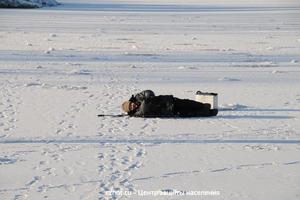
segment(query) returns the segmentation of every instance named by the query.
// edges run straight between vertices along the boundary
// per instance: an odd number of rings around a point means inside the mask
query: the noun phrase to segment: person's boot
[[[211,109],[211,104],[207,103],[204,103],[202,108],[199,112],[198,110],[198,114],[196,115],[204,117],[211,116],[211,111],[210,107]]]
[[[210,116],[216,116],[218,113],[218,109],[211,109],[210,112]]]

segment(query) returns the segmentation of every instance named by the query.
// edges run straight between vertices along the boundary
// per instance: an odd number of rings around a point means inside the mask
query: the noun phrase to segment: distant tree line
[[[56,0],[0,0],[0,8],[39,8],[47,6],[55,6],[59,4]]]

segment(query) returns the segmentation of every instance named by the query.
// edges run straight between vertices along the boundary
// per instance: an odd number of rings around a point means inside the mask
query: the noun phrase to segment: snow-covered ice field
[[[300,15],[300,4],[296,1],[265,1],[169,0],[114,0],[110,1],[92,0],[61,0],[62,6],[30,10],[0,9],[0,200],[21,199],[206,199],[266,199],[291,200],[300,199]],[[151,89],[157,94],[170,94],[182,98],[194,99],[196,90],[219,93],[220,112],[216,118],[160,119],[97,117],[97,114],[121,114],[121,103],[135,93],[145,89]],[[150,195],[150,192],[166,191],[173,195],[175,191],[203,191],[202,196],[196,195],[176,196]],[[107,191],[118,191],[124,195],[110,196]],[[204,195],[205,191],[216,192],[212,195]]]

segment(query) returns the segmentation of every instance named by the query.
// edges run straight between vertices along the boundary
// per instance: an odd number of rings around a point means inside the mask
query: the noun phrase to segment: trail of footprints
[[[31,151],[36,152],[40,154],[41,159],[36,160],[36,164],[31,168],[35,171],[34,176],[25,183],[24,187],[17,191],[13,198],[14,200],[25,199],[29,199],[32,197],[32,193],[37,192],[40,198],[48,199],[48,191],[54,188],[61,188],[69,192],[75,191],[75,187],[72,185],[67,185],[62,183],[61,185],[52,185],[50,181],[52,179],[63,175],[65,177],[72,176],[74,172],[72,166],[69,166],[64,163],[65,159],[64,153],[71,151],[77,151],[81,149],[80,145],[58,144],[51,144],[47,145],[44,145],[36,148],[42,149],[39,151]]]
[[[135,188],[132,182],[131,177],[133,172],[143,166],[142,163],[142,159],[146,152],[142,144],[105,144],[98,157],[100,163],[98,171],[101,178],[99,194],[99,199],[117,199],[122,198],[119,196],[107,195],[107,191],[133,191]],[[132,133],[127,132],[130,120],[129,117],[116,118],[106,117],[99,119],[98,136],[101,138],[116,138],[123,137],[123,132],[125,137],[130,137],[135,136],[139,137],[152,131],[156,131],[157,120],[153,119],[145,120],[145,121],[140,132]],[[99,104],[97,108],[101,112],[111,114],[119,114],[117,113],[110,113],[115,110],[120,113],[120,105],[124,99],[129,98],[133,91],[136,92],[134,87],[130,88],[123,84],[119,84],[118,78],[111,72],[107,71],[107,76],[111,77],[109,82],[105,84],[102,93],[102,95],[105,100],[103,104]]]
[[[57,127],[58,127],[55,132],[55,134],[61,136],[65,136],[70,137],[68,136],[73,136],[76,134],[75,130],[77,127],[74,122],[74,120],[79,114],[83,109],[93,102],[97,101],[98,97],[97,97],[88,90],[88,88],[84,88],[82,94],[82,99],[74,103],[76,104],[71,105],[69,109],[63,114],[62,119],[58,122]]]
[[[104,146],[110,148],[103,152],[99,153],[98,157],[100,161],[101,165],[99,167],[99,173],[102,178],[100,184],[99,199],[103,200],[108,198],[111,199],[118,199],[118,197],[113,195],[108,195],[107,192],[110,191],[134,191],[134,185],[132,184],[131,175],[133,171],[139,169],[142,165],[141,159],[146,153],[144,148],[139,145],[134,144],[132,145],[109,144]]]
[[[107,196],[106,192],[114,190],[116,191],[121,190],[126,191],[124,190],[130,191],[134,190],[134,186],[132,182],[131,176],[134,171],[143,166],[141,161],[146,152],[142,145],[136,144],[110,144],[102,145],[100,144],[100,151],[96,160],[94,161],[98,163],[98,174],[94,178],[99,180],[98,184],[99,190],[99,199],[119,199],[115,196]],[[39,197],[48,198],[48,191],[54,189],[64,190],[68,192],[72,192],[76,191],[76,187],[87,182],[84,178],[76,186],[76,183],[68,185],[64,184],[57,185],[49,183],[49,180],[58,178],[62,176],[62,170],[66,177],[74,175],[73,165],[68,166],[64,163],[66,158],[64,153],[70,151],[75,151],[80,150],[81,145],[54,144],[50,144],[43,147],[40,152],[41,157],[33,168],[36,172],[34,176],[25,183],[24,190],[20,191],[15,195],[14,199],[29,199],[32,192],[36,192],[40,193]],[[83,168],[85,164],[80,162],[80,161],[76,161],[76,165],[82,165]]]
[[[119,84],[118,78],[111,72],[107,71],[106,74],[107,77],[111,77],[108,83],[104,84],[104,87],[102,91],[101,97],[105,99],[104,103],[98,104],[96,108],[101,114],[119,114],[121,111],[121,103],[125,98],[129,98],[127,94],[130,94],[130,88],[121,84]],[[120,118],[110,118],[112,117],[106,118],[105,117],[99,119],[98,136],[103,137],[111,138],[114,136],[119,135],[128,128],[128,120],[126,117]]]
[[[8,88],[7,84],[3,84],[1,88],[0,89],[0,99],[1,97],[0,106],[0,138],[2,138],[9,137],[13,132],[16,127],[17,117],[17,108],[22,102],[21,98],[18,96],[13,87],[12,88]]]
[[[142,159],[146,152],[142,144],[99,144],[100,151],[95,162],[99,163],[97,172],[98,174],[99,199],[117,199],[120,197],[114,196],[107,196],[106,192],[113,190],[117,191],[122,190],[133,191],[135,188],[132,182],[131,176],[133,172],[143,166]],[[61,188],[69,192],[76,191],[76,185],[51,185],[46,182],[53,177],[58,177],[62,170],[66,176],[70,176],[74,174],[73,166],[64,166],[64,152],[71,151],[75,151],[81,148],[77,145],[51,144],[55,146],[45,146],[40,153],[43,159],[39,160],[33,168],[36,172],[34,176],[24,184],[24,188],[15,195],[14,199],[27,199],[31,191],[36,191],[47,197],[47,191],[53,188]],[[58,123],[55,133],[57,136],[70,137],[74,136],[76,127],[74,120],[80,111],[86,108],[86,106],[96,102],[101,98],[105,98],[105,101],[100,101],[102,103],[95,104],[97,110],[108,114],[113,110],[120,110],[119,105],[115,105],[118,100],[122,99],[136,89],[118,84],[118,78],[109,73],[111,77],[110,81],[105,85],[101,95],[97,96],[90,92],[88,88],[77,90],[83,94],[82,99],[73,104],[63,115]],[[3,100],[0,105],[0,128],[6,132],[6,136],[0,135],[5,138],[11,130],[15,128],[16,114],[16,110],[15,106],[23,102],[10,90],[2,88],[1,96]],[[129,123],[128,118],[104,118],[99,120],[98,135],[101,138],[110,138],[122,136],[122,132],[127,130]],[[158,122],[157,119],[145,119],[140,132],[133,133],[129,136],[142,136],[156,131]],[[76,165],[82,165],[79,161]]]
[[[138,135],[138,136],[142,136],[140,137],[147,135],[148,135],[157,131],[157,129],[158,119],[153,118],[155,119],[148,118],[150,119],[145,118],[147,119],[143,119],[145,120],[145,123],[142,125],[141,130]]]

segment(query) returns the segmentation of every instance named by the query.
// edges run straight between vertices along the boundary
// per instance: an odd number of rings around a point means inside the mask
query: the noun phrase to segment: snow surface
[[[0,9],[0,199],[210,199],[300,199],[300,172],[300,62],[300,6],[298,1],[272,1],[178,0],[116,0],[112,1],[82,0],[64,0],[60,6],[35,10]],[[132,94],[145,89],[152,89],[158,94],[172,94],[181,98],[195,99],[195,91],[215,92],[219,94],[220,111],[217,117],[209,118],[174,119],[158,119],[97,117],[97,114],[120,114],[120,104]],[[107,192],[113,190],[122,192],[179,191],[219,191],[218,196],[141,196],[137,194],[129,196],[109,196]]]

